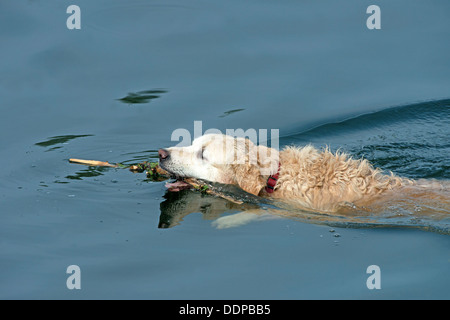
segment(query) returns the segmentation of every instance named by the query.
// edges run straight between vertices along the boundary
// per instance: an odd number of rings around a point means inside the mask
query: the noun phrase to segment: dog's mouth
[[[165,187],[168,188],[168,191],[175,192],[177,192],[183,190],[192,188],[192,186],[181,179],[177,179],[177,180],[173,182],[169,182],[165,184]]]
[[[189,184],[184,181],[184,177],[176,173],[175,173],[161,163],[160,162],[160,167],[169,173],[171,177],[175,179],[175,181],[166,183],[165,186],[168,190],[169,191],[173,192],[177,192],[183,190],[192,188],[192,185]]]

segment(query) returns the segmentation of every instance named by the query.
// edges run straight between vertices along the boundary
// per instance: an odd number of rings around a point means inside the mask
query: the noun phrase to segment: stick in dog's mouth
[[[168,190],[169,191],[173,192],[177,192],[183,190],[193,188],[193,186],[185,181],[184,182],[184,178],[165,169],[163,165],[159,164],[158,165],[158,170],[166,172],[164,173],[171,178],[175,179],[175,181],[166,183],[165,186]]]

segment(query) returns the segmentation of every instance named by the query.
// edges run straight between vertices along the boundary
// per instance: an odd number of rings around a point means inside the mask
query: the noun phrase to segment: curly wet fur
[[[295,199],[305,207],[325,211],[335,211],[343,203],[353,203],[362,199],[378,195],[389,190],[414,183],[410,180],[398,177],[392,174],[388,175],[382,173],[380,169],[376,169],[366,160],[354,160],[344,153],[340,152],[333,154],[327,148],[321,152],[311,146],[307,146],[303,148],[289,147],[280,152],[280,161],[281,165],[280,174],[273,196],[277,198],[286,198]]]
[[[338,210],[341,205],[347,203],[354,203],[360,200],[374,197],[390,190],[414,184],[412,180],[398,177],[392,174],[383,174],[381,170],[374,168],[366,159],[356,160],[342,152],[332,153],[328,148],[320,151],[310,145],[302,148],[290,146],[279,152],[280,171],[275,190],[270,196],[275,198],[291,200],[306,208],[328,212]],[[269,174],[265,175],[260,174],[262,166],[271,166],[270,174],[275,174],[278,169],[278,163],[261,157],[258,152],[257,162],[252,164],[249,160],[252,151],[247,151],[245,163],[231,164],[225,169],[226,175],[235,178],[229,182],[237,184],[244,190],[255,195],[262,195],[266,194],[264,190]],[[277,153],[272,149],[271,153]]]

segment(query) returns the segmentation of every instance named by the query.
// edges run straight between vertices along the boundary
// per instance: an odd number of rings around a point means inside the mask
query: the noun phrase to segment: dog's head
[[[244,190],[257,196],[262,188],[266,185],[267,177],[277,172],[279,163],[277,150],[263,146],[257,146],[247,139],[218,134],[206,134],[194,140],[191,146],[185,147],[175,147],[159,150],[159,163],[162,168],[179,177],[189,177],[227,184],[237,184]]]

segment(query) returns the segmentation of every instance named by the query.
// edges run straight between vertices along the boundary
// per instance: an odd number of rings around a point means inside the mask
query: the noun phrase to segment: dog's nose
[[[159,149],[158,153],[159,155],[160,160],[164,160],[169,157],[169,151],[165,149]]]

